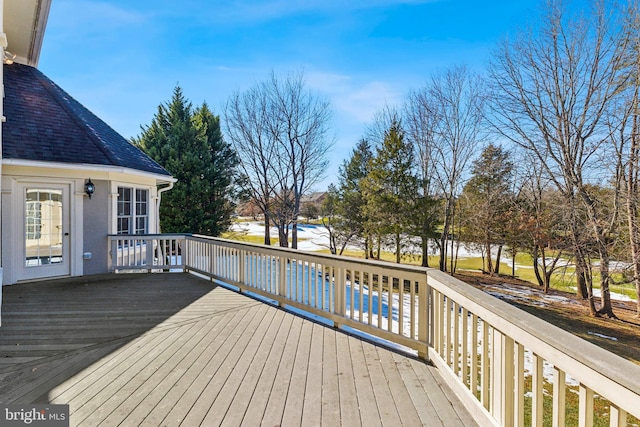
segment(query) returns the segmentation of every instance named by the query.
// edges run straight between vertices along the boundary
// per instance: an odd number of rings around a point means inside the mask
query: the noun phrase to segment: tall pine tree
[[[356,236],[362,243],[366,258],[372,257],[372,241],[370,235],[366,234],[366,230],[365,226],[367,221],[364,209],[366,201],[362,193],[361,183],[367,175],[373,155],[369,142],[365,139],[361,139],[354,150],[353,150],[349,159],[344,161],[339,170],[339,179],[340,181],[338,191],[339,199],[337,208],[342,220],[337,226],[343,234]]]
[[[486,257],[485,271],[492,274],[499,274],[500,258],[510,223],[511,208],[515,197],[512,191],[512,182],[514,166],[510,159],[510,153],[495,145],[490,144],[484,149],[479,158],[473,162],[472,176],[463,189],[462,197],[467,213],[465,223],[466,240],[477,242],[483,246]],[[495,265],[490,257],[493,246],[497,247]]]
[[[235,152],[229,144],[224,141],[220,127],[219,116],[215,116],[205,103],[194,110],[191,103],[185,98],[180,87],[176,85],[171,101],[160,105],[150,125],[142,127],[142,134],[132,141],[167,170],[178,180],[173,189],[163,195],[160,211],[162,232],[193,233],[218,236],[228,228],[234,207],[238,160]]]
[[[377,148],[376,155],[372,160],[368,174],[362,183],[363,195],[366,201],[364,211],[367,218],[367,228],[371,235],[376,235],[380,239],[384,236],[389,236],[396,256],[396,262],[400,263],[404,243],[410,230],[415,207],[415,200],[418,194],[418,181],[414,169],[414,158],[413,147],[405,138],[404,130],[399,122],[394,121],[386,132],[382,145]]]

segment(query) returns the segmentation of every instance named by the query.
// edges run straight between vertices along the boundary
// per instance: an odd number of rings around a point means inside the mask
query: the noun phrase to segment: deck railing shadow
[[[107,355],[154,328],[211,292],[217,287],[201,280],[186,280],[180,275],[159,277],[152,275],[110,275],[67,278],[21,284],[5,287],[3,291],[3,324],[0,330],[0,345],[3,349],[0,362],[0,404],[33,402],[48,403],[49,391]]]
[[[603,425],[624,426],[637,422],[632,417],[640,418],[640,367],[437,270],[425,268],[262,246],[196,235],[111,236],[111,267],[113,271],[140,269],[161,271],[182,270],[198,274],[272,300],[284,307],[301,310],[326,319],[338,328],[352,328],[406,348],[434,364],[480,425],[520,426],[525,425],[542,426],[544,417],[551,418],[552,426],[564,426],[567,421],[567,393],[578,394],[577,423],[581,426]]]

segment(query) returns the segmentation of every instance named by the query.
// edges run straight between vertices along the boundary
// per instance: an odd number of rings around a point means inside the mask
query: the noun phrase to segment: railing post
[[[151,272],[153,268],[154,264],[154,256],[153,245],[154,239],[145,238],[140,240],[141,250],[144,243],[145,251],[145,262],[149,272]]]
[[[215,245],[211,248],[210,255],[211,253],[210,260],[210,272],[212,276],[213,276],[217,275],[218,269],[218,265],[219,259],[218,261],[220,251],[220,247],[219,245]]]
[[[514,418],[514,343],[513,339],[494,329],[492,339],[491,364],[491,412],[501,425],[512,425]]]
[[[566,375],[564,371],[554,366],[553,398],[553,408],[552,425],[555,427],[563,427],[565,424],[566,388]]]
[[[451,366],[455,374],[459,376],[460,352],[460,310],[461,308],[457,302],[453,302],[452,306],[453,310],[452,329],[452,340],[450,341],[451,345],[452,362]]]
[[[623,427],[627,425],[627,413],[613,404],[611,404],[610,409],[610,427]]]
[[[238,281],[244,285],[246,285],[246,269],[245,250],[239,250],[237,251],[238,263]]]
[[[162,260],[161,264],[165,264],[164,263],[167,258],[165,252],[165,244],[163,240],[162,239],[158,239],[156,249],[157,256],[159,260]]]
[[[109,271],[115,271],[117,267],[118,264],[117,259],[118,255],[117,246],[117,239],[115,238],[111,238],[110,253],[110,260]]]
[[[183,271],[187,271],[187,265],[194,265],[195,261],[191,252],[189,248],[190,245],[185,235],[178,240],[181,244],[183,253],[181,267]]]
[[[461,348],[460,355],[461,353],[461,376],[463,384],[468,387],[469,385],[469,350],[468,346],[469,330],[468,324],[469,320],[469,313],[467,308],[461,307],[461,340],[460,344]]]
[[[334,279],[333,283],[334,289],[334,304],[333,309],[334,313],[344,318],[346,311],[346,289],[344,274],[344,269],[341,267],[333,267],[333,273]],[[334,328],[340,328],[342,323],[334,321]]]
[[[516,426],[524,426],[524,415],[525,411],[524,402],[525,393],[524,374],[525,369],[524,360],[524,354],[525,352],[523,344],[517,343],[514,348],[516,352],[515,359],[515,375],[514,398],[514,422]]]
[[[477,314],[472,314],[471,319],[471,336],[470,377],[470,389],[473,395],[477,398],[478,396],[478,386],[479,382],[478,378],[479,374],[479,370],[478,365],[480,356],[482,352],[478,350],[478,334],[481,332],[478,330],[479,324],[479,320]]]
[[[593,408],[594,394],[592,390],[580,383],[579,392],[579,427],[593,427]]]
[[[435,314],[436,319],[435,338],[436,346],[436,350],[442,359],[445,360],[446,355],[445,350],[445,327],[444,316],[445,304],[444,295],[439,291],[437,291],[436,298],[436,303],[435,307],[437,310]]]
[[[425,271],[425,279],[424,283],[418,283],[418,340],[426,344],[427,347],[425,352],[418,352],[418,356],[422,359],[429,360],[429,332],[432,323],[431,321],[432,311],[430,310],[429,297],[431,293],[428,275]]]
[[[540,356],[533,354],[532,385],[532,427],[543,427],[543,392],[544,388],[543,365],[543,360]]]
[[[280,256],[279,259],[278,283],[278,295],[286,298],[287,273],[286,275],[287,267],[287,258],[283,256]],[[282,305],[280,302],[277,304]]]
[[[491,359],[489,357],[489,325],[483,318],[482,323],[482,347],[480,371],[481,381],[481,390],[480,397],[482,405],[489,411],[490,398],[489,395],[489,379]]]

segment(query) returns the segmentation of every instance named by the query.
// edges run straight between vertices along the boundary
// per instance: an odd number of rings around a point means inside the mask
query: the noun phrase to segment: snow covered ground
[[[328,232],[322,225],[298,224],[298,249],[306,251],[317,251],[329,249],[329,237]],[[251,221],[246,222],[237,222],[231,225],[231,231],[245,234],[251,236],[264,236],[264,224],[259,222]],[[278,238],[278,231],[277,227],[270,227],[271,237]]]
[[[328,232],[322,225],[308,224],[303,223],[298,225],[298,249],[305,251],[320,251],[329,249],[329,237]],[[242,233],[251,236],[264,236],[264,224],[256,221],[245,221],[232,224],[231,231]],[[520,289],[514,289],[506,284],[489,292],[496,296],[502,292],[503,299],[519,300],[525,300],[533,291],[528,292]],[[480,253],[461,243],[458,253],[459,258],[473,258],[481,257]],[[631,298],[622,294],[612,292],[610,297],[614,300],[627,301],[635,301]],[[559,298],[564,298],[551,295],[546,295],[536,304],[543,305],[545,297],[550,301]],[[274,238],[278,236],[278,232],[276,227],[271,227],[271,234]],[[501,260],[510,266],[512,261],[511,258],[504,258]],[[613,260],[612,264],[618,267],[622,268],[623,264]],[[594,296],[600,297],[600,289],[594,289]],[[527,266],[516,264],[516,268],[532,268],[531,266]]]

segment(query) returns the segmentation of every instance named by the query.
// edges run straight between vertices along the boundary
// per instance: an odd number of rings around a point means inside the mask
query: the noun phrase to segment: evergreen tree
[[[325,199],[323,200],[320,211],[321,219],[323,225],[327,231],[329,236],[329,249],[332,255],[339,254],[341,255],[349,239],[354,234],[344,235],[342,233],[343,229],[339,225],[343,222],[343,218],[339,214],[340,195],[337,188],[334,184],[330,184],[327,190]],[[338,246],[340,246],[340,250],[338,253]]]
[[[407,234],[410,230],[415,206],[415,201],[418,194],[418,181],[414,169],[414,155],[412,146],[405,138],[400,122],[394,121],[385,135],[383,143],[376,151],[376,155],[371,162],[370,170],[362,185],[365,201],[364,211],[367,217],[366,227],[372,235],[376,235],[380,239],[387,234],[392,240],[396,256],[396,262],[400,263],[403,244]]]
[[[513,164],[509,159],[509,153],[498,146],[489,145],[483,151],[480,157],[473,162],[472,176],[463,189],[463,201],[467,208],[464,228],[467,241],[481,244],[485,250],[486,260],[486,272],[499,274],[499,263],[501,251],[505,241],[510,221],[508,217],[513,200],[512,185]],[[491,249],[494,245],[498,247],[495,266],[491,258]]]
[[[337,210],[342,220],[335,226],[343,235],[358,237],[362,243],[366,258],[370,258],[372,254],[371,236],[365,235],[365,230],[366,218],[364,210],[365,200],[362,193],[361,183],[368,174],[373,155],[371,147],[369,143],[366,139],[361,139],[355,149],[353,150],[349,159],[344,161],[339,171],[339,175],[340,183],[337,191],[338,195]]]
[[[219,117],[212,113],[206,103],[194,110],[191,103],[184,97],[181,87],[177,86],[174,90],[171,101],[160,105],[150,125],[142,127],[142,134],[132,141],[166,169],[178,180],[173,189],[163,196],[160,211],[162,231],[181,233],[187,232],[217,236],[228,228],[234,205],[238,161],[235,153],[229,144],[224,141],[220,128]]]

